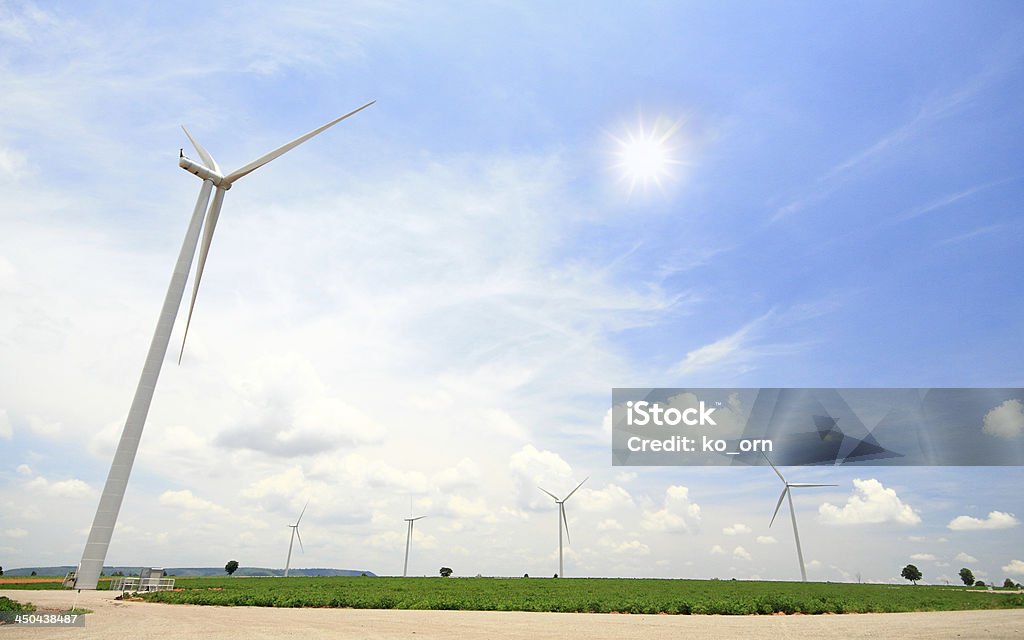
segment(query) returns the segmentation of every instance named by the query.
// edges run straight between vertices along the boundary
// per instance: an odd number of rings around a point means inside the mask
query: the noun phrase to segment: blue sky
[[[379,103],[242,181],[228,194],[182,365],[165,366],[109,561],[161,565],[281,565],[293,516],[310,500],[300,565],[399,571],[408,506],[433,516],[418,526],[411,571],[432,574],[442,563],[463,574],[542,575],[555,571],[554,509],[533,485],[563,492],[592,475],[568,507],[575,540],[565,563],[569,575],[796,578],[790,531],[767,526],[778,483],[765,469],[611,469],[607,417],[610,387],[1024,386],[1020,265],[1024,184],[1024,14],[1016,3],[645,3],[625,10],[612,3],[445,3],[428,8],[402,3],[208,5],[203,12],[135,3],[43,3],[0,2],[0,225],[0,561],[4,567],[77,562],[198,184],[175,165],[184,123],[228,170],[372,98]],[[796,500],[811,578],[895,580],[915,553],[928,581],[942,582],[966,563],[983,579],[1021,578],[1019,468],[814,469],[793,469],[800,479],[840,485]],[[659,186],[627,188],[616,140],[673,124],[670,173]]]

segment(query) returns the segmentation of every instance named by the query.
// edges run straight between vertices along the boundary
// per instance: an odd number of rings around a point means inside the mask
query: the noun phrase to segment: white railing
[[[170,578],[164,577],[140,578],[136,576],[129,576],[125,577],[115,577],[112,579],[109,587],[111,591],[134,592],[142,592],[172,590],[174,588],[175,578]]]

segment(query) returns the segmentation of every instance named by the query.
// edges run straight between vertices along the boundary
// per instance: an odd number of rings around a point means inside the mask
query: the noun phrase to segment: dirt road
[[[77,605],[94,610],[86,618],[85,628],[0,628],[0,640],[27,638],[55,638],[108,640],[121,637],[137,640],[197,637],[206,639],[259,640],[266,638],[356,638],[363,639],[404,638],[424,640],[515,638],[538,640],[562,638],[632,640],[687,637],[714,638],[760,638],[808,640],[818,638],[1024,638],[1024,610],[806,616],[693,616],[372,610],[332,609],[290,609],[172,605],[115,601],[113,592],[82,592]],[[24,591],[0,590],[0,595],[46,608],[70,608],[76,594],[66,591]]]

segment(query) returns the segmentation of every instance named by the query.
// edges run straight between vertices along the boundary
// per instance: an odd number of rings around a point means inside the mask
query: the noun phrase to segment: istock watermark
[[[826,388],[614,388],[612,394],[613,466],[763,465],[769,461],[781,465],[897,465],[1014,466],[1024,464],[1024,389],[934,388],[846,389]]]

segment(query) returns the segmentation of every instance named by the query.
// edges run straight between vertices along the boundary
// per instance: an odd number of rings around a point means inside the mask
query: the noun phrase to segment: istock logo
[[[649,424],[659,426],[676,426],[683,424],[688,426],[707,425],[718,426],[712,417],[716,407],[706,407],[704,400],[699,402],[699,407],[692,407],[681,410],[674,407],[663,408],[660,404],[646,401],[630,401],[626,402],[627,412],[627,425],[634,426],[645,426]]]

